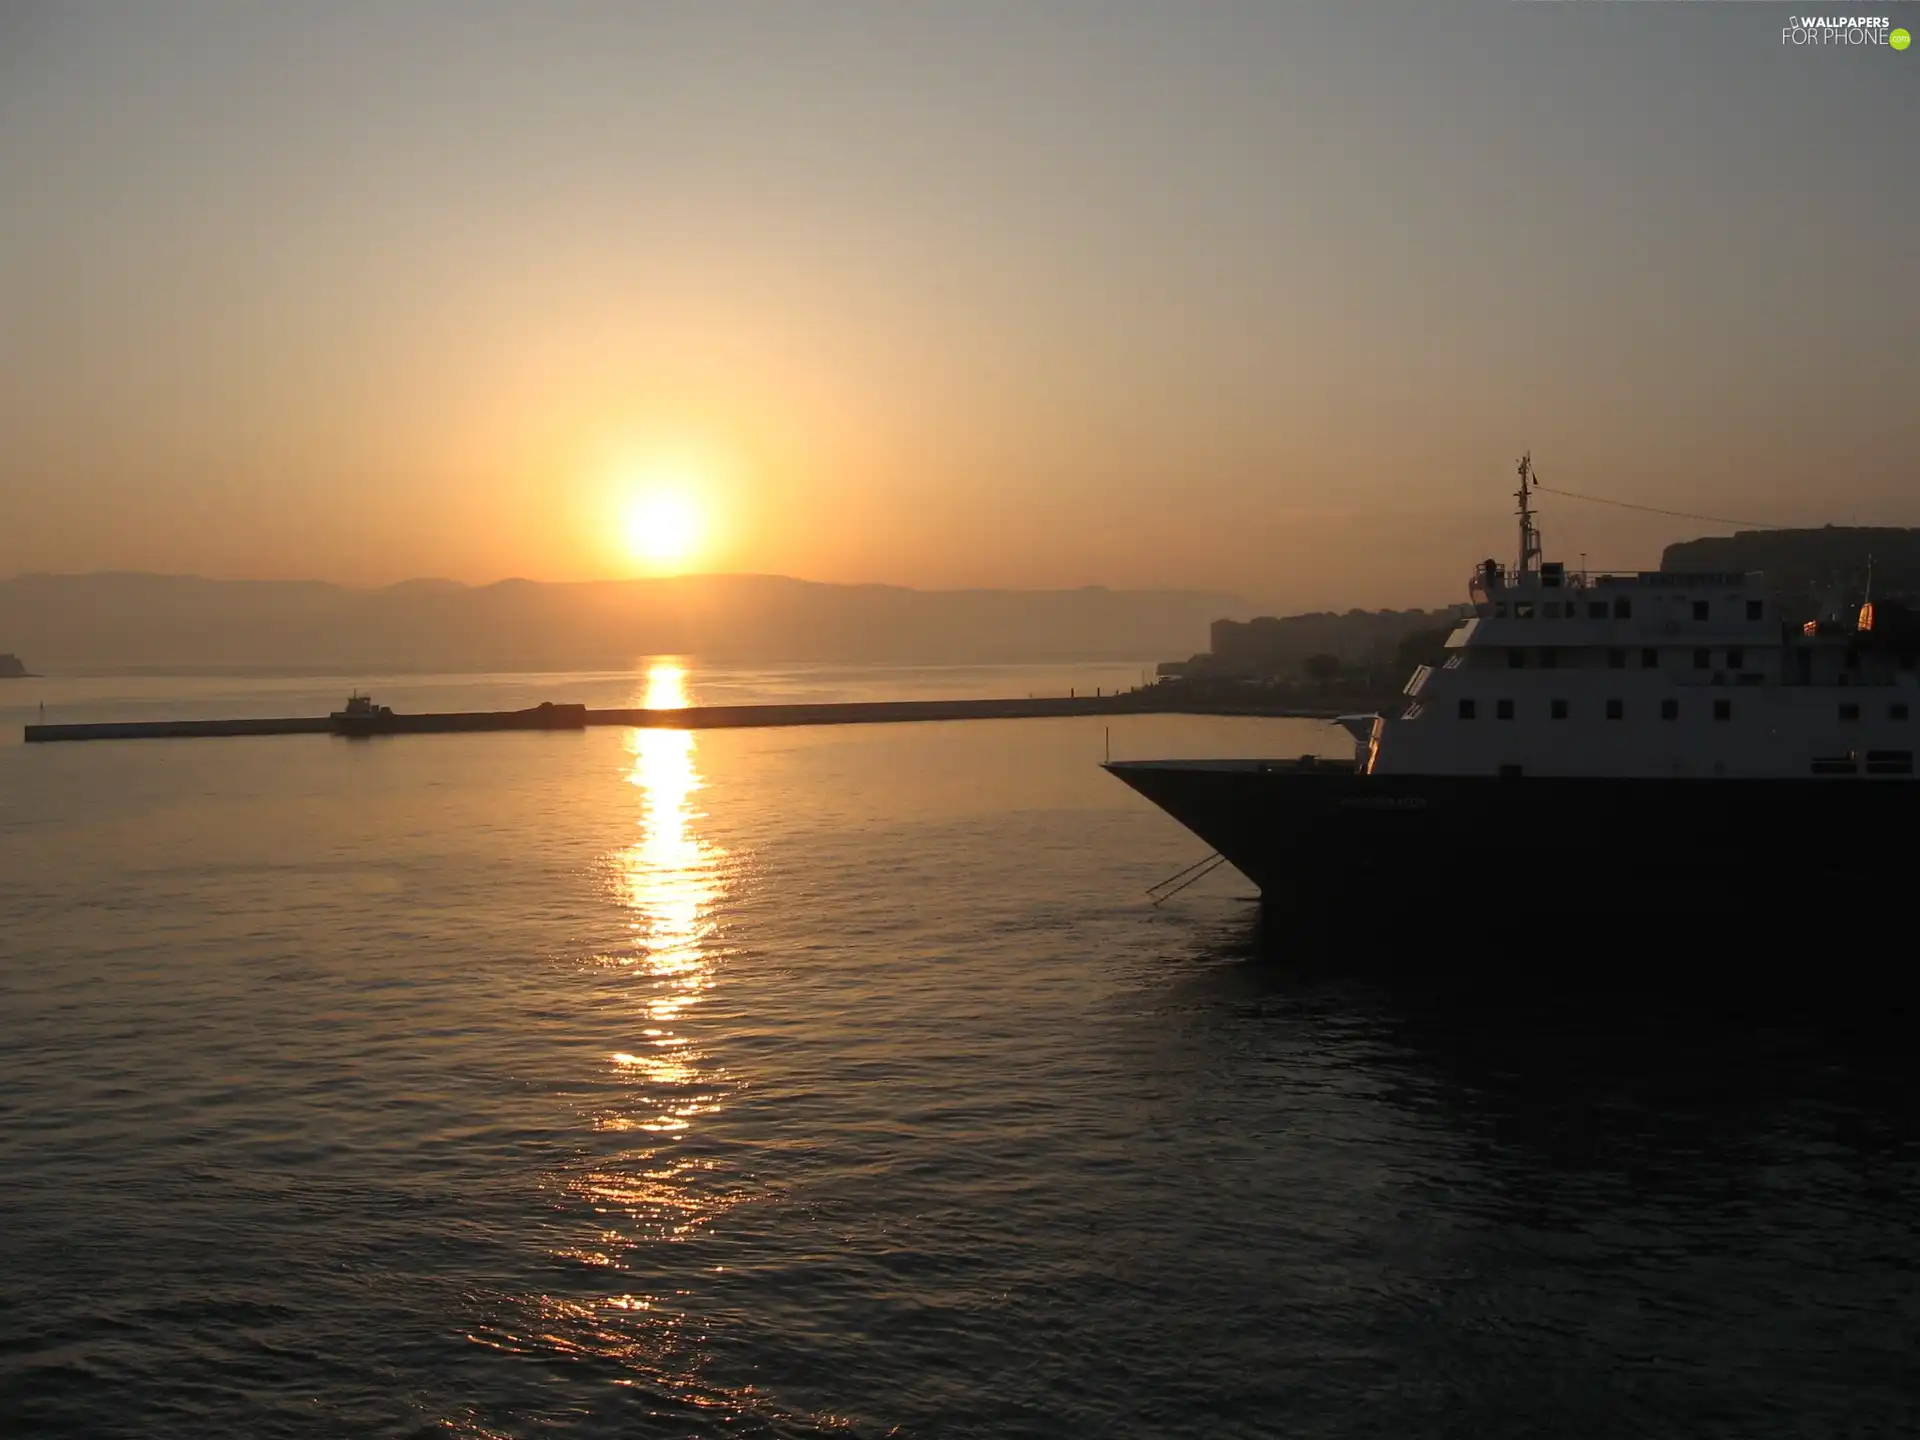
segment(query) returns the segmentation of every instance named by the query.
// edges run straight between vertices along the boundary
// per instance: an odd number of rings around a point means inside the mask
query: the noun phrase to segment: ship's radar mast
[[[1520,542],[1520,555],[1517,573],[1520,578],[1538,574],[1541,560],[1540,532],[1533,526],[1529,499],[1536,480],[1531,468],[1529,451],[1519,460],[1517,472],[1520,478],[1520,488],[1517,492]]]

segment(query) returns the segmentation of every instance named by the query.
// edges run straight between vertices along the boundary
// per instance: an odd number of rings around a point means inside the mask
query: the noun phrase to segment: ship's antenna
[[[1541,554],[1539,531],[1533,526],[1530,505],[1531,490],[1535,480],[1531,467],[1529,451],[1520,458],[1517,471],[1521,483],[1516,495],[1519,505],[1520,556],[1518,574],[1523,577],[1537,572]]]

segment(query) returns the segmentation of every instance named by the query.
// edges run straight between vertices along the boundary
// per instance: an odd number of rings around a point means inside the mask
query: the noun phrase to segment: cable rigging
[[[1533,480],[1534,489],[1567,498],[1659,515],[1725,525],[1770,530],[1796,528],[1791,526],[1678,511],[1584,494],[1544,485],[1534,475]]]

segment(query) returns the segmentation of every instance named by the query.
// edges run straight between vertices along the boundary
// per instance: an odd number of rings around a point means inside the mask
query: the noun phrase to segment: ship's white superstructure
[[[1879,643],[1871,602],[1848,622],[1791,626],[1781,620],[1758,575],[1643,573],[1590,575],[1543,561],[1531,506],[1530,462],[1522,458],[1519,500],[1520,554],[1512,568],[1485,560],[1471,578],[1472,612],[1448,640],[1445,665],[1420,668],[1407,684],[1405,710],[1375,720],[1358,756],[1367,774],[1627,778],[1754,778],[1911,779],[1920,721],[1920,684],[1911,644]]]

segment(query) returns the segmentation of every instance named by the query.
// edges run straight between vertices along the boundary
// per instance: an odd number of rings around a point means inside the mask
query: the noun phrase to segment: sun
[[[624,509],[623,536],[631,557],[655,568],[682,567],[697,556],[703,539],[700,509],[688,495],[679,489],[653,489],[634,497]]]

